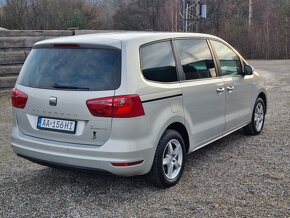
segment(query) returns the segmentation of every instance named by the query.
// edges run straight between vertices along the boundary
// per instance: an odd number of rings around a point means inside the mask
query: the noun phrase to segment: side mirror
[[[252,75],[254,71],[254,68],[252,66],[248,65],[244,65],[244,75]]]

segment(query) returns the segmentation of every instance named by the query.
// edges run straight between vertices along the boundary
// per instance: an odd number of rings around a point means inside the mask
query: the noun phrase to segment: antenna
[[[180,30],[184,32],[191,32],[198,31],[198,24],[201,19],[206,19],[207,15],[207,6],[205,0],[181,0],[180,3],[180,18],[181,16],[180,23]]]

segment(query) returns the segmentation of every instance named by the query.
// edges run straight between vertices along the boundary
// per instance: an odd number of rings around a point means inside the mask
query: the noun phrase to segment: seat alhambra
[[[220,38],[211,35],[188,33],[126,32],[115,32],[67,37],[45,40],[35,44],[22,69],[12,93],[13,116],[14,120],[11,143],[16,154],[31,161],[49,166],[75,168],[107,172],[121,176],[146,175],[158,187],[170,187],[179,181],[185,165],[186,155],[212,142],[241,128],[249,135],[257,135],[263,130],[267,103],[267,94],[261,77],[234,48]]]

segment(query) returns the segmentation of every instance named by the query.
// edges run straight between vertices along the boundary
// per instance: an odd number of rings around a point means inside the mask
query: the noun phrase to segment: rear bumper
[[[99,174],[110,175],[114,175],[106,171],[99,169],[83,167],[67,165],[68,164],[63,164],[46,161],[37,159],[35,158],[24,156],[20,154],[16,154],[20,157],[28,160],[34,163],[46,166],[63,169],[74,171],[86,172],[90,173],[94,173],[94,172]]]
[[[99,147],[86,145],[65,143],[41,139],[24,135],[15,125],[12,129],[11,140],[12,147],[15,153],[34,162],[37,162],[45,165],[49,165],[89,170],[92,171],[105,171],[116,175],[125,176],[142,175],[148,173],[151,168],[155,152],[154,147],[144,148],[144,146],[138,146],[140,142],[108,140],[105,144]],[[113,166],[112,163],[125,163],[139,161],[143,160],[144,161],[140,164],[132,166],[120,167]]]

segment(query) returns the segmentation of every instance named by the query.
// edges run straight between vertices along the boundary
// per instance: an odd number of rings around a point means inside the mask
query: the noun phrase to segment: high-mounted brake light
[[[137,95],[126,95],[122,96],[115,96],[103,98],[93,99],[87,101],[86,103],[89,110],[93,116],[102,117],[126,118],[129,118],[141,116],[145,115],[142,103],[140,97]]]
[[[78,44],[54,44],[54,47],[57,48],[78,48],[81,46]]]
[[[11,99],[12,101],[12,106],[18,108],[22,109],[25,108],[28,98],[28,96],[24,93],[15,88],[13,88],[12,91]]]

